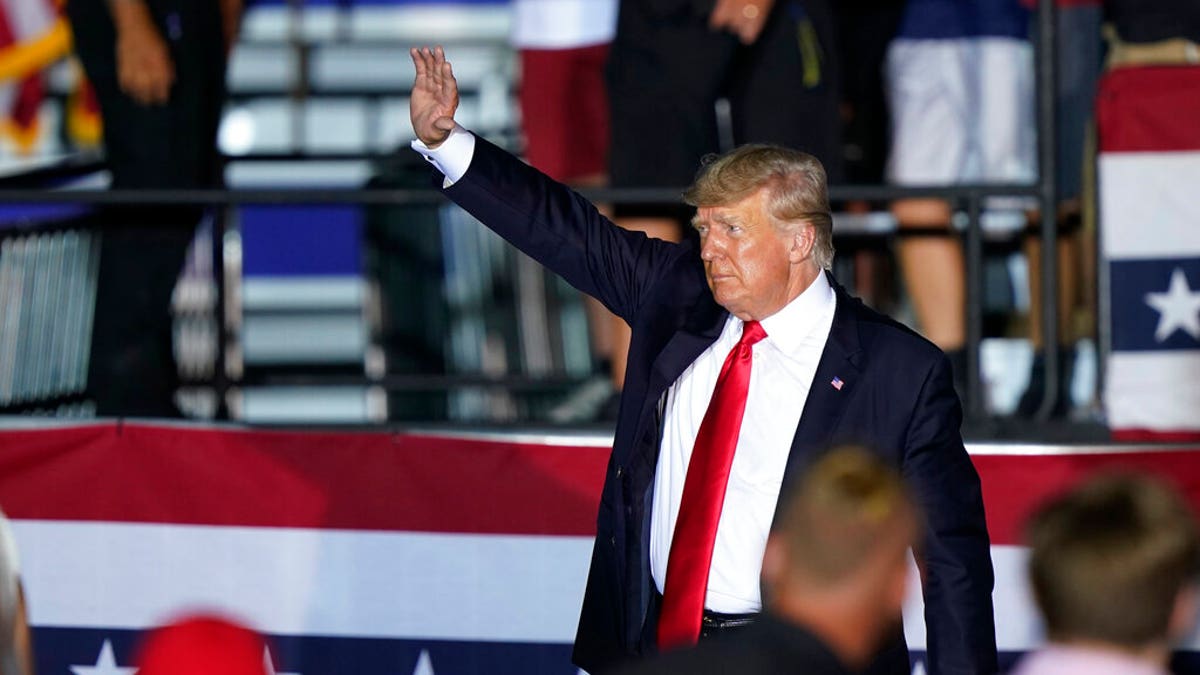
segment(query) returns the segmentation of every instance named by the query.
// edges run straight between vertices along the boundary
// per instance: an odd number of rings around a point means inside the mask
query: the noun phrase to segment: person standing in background
[[[996,182],[1033,182],[1037,171],[1034,125],[1033,53],[1028,38],[1029,14],[1018,0],[909,0],[887,55],[886,80],[893,130],[887,177],[892,184],[918,186]],[[965,275],[962,246],[951,228],[951,205],[942,199],[918,198],[895,201],[891,208],[900,228],[911,232],[897,240],[897,259],[922,333],[946,352],[951,360],[959,393],[966,393]],[[989,208],[1005,207],[1023,216],[1024,201],[989,200]]]
[[[103,121],[105,154],[115,189],[185,189],[216,188],[224,185],[216,136],[226,95],[225,77],[227,58],[235,38],[241,11],[241,0],[68,0],[66,10],[73,30],[76,52],[95,91]],[[178,378],[172,350],[171,297],[202,211],[193,207],[112,208],[103,212],[101,257],[87,387],[100,415],[174,417],[180,414],[173,401]]]
[[[511,42],[518,51],[520,74],[519,99],[524,156],[529,163],[556,180],[580,188],[598,188],[608,186],[609,124],[609,104],[604,74],[617,19],[617,0],[513,0],[513,28]],[[621,321],[588,295],[585,299],[593,355],[597,369],[613,378],[612,389],[620,389],[621,381],[612,373],[614,324]],[[615,406],[603,403],[598,415],[605,420],[615,419]],[[576,410],[564,409],[564,415],[580,414]]]
[[[831,183],[842,181],[839,106],[839,74],[834,43],[834,21],[828,0],[622,0],[608,67],[612,130],[610,176],[614,188],[680,188],[690,183],[704,156],[748,143],[771,143],[804,151],[820,159]],[[616,205],[616,224],[667,241],[679,241],[690,212],[678,205]],[[616,383],[624,382],[631,327],[620,320],[614,329],[613,372]]]

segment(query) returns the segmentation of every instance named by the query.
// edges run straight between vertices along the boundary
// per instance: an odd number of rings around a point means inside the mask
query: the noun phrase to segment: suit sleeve
[[[992,598],[994,578],[980,483],[977,473],[965,449],[959,430],[962,412],[954,389],[948,360],[940,354],[925,378],[907,434],[903,471],[924,511],[927,527],[923,550],[917,553],[922,565],[929,672],[933,675],[990,675],[998,671]]]
[[[683,252],[684,247],[621,229],[603,216],[584,198],[481,138],[477,138],[474,155],[467,173],[444,191],[449,198],[516,247],[564,278],[578,289],[598,299],[617,315],[630,322],[651,287]]]

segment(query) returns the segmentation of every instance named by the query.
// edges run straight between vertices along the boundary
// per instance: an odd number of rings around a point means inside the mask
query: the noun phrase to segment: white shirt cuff
[[[431,149],[418,139],[411,141],[411,147],[437,168],[445,177],[443,188],[448,187],[462,178],[468,170],[473,156],[475,145],[475,135],[456,124],[448,136],[437,148]]]

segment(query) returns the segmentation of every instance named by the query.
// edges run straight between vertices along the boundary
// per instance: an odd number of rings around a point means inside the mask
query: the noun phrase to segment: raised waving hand
[[[416,75],[410,99],[410,114],[413,128],[417,137],[430,148],[437,147],[445,140],[454,126],[454,115],[459,103],[458,88],[450,63],[446,60],[443,48],[439,46],[432,49],[427,47],[410,49],[410,53],[416,70]]]

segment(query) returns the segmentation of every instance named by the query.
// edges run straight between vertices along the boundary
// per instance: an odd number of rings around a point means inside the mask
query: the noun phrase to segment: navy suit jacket
[[[649,567],[650,505],[659,448],[665,394],[672,383],[718,336],[729,314],[711,296],[695,243],[672,244],[620,229],[598,213],[588,201],[480,138],[467,174],[444,191],[446,195],[508,241],[608,307],[632,326],[632,339],[613,447],[599,506],[597,533],[573,657],[576,664],[594,673],[651,649],[643,636],[653,635],[652,582]],[[952,385],[949,362],[939,349],[910,330],[864,306],[834,282],[837,304],[832,326],[793,440],[784,478],[785,484],[833,442],[866,442],[900,470],[913,487],[926,517],[927,533],[921,552],[930,674],[996,672],[996,653],[991,596],[993,575],[979,480],[960,437],[961,407]],[[900,634],[880,669],[897,673],[909,671]],[[836,376],[844,383],[840,389],[830,384]]]

